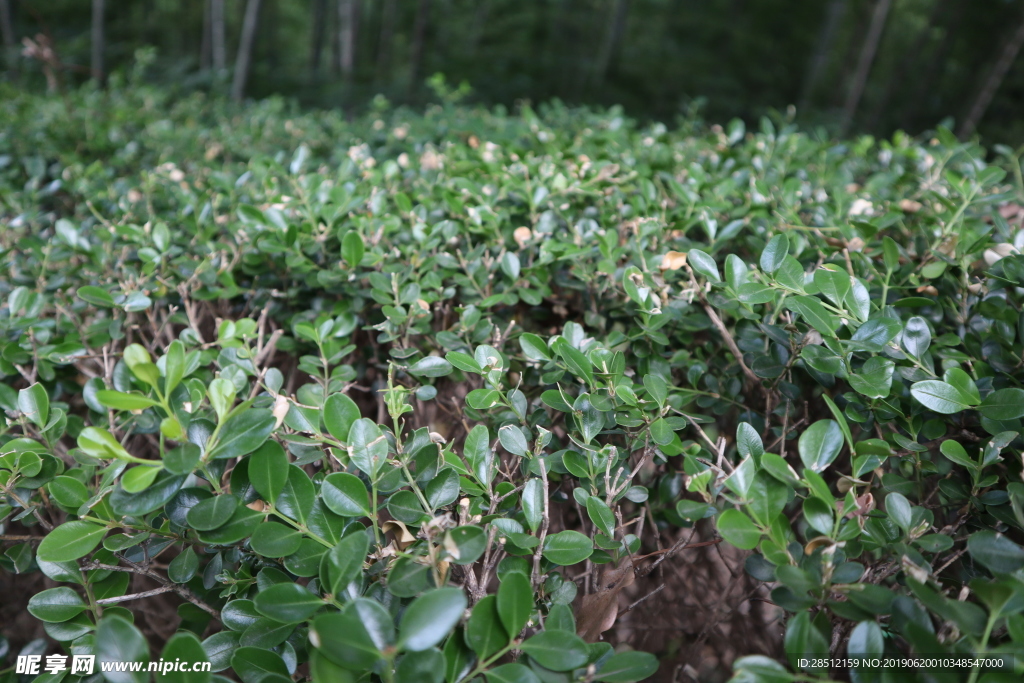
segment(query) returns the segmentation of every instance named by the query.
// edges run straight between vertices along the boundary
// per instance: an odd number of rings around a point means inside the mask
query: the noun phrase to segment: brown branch
[[[628,612],[663,590],[667,584],[662,583],[659,586],[649,593],[630,604],[626,609],[619,613],[619,616]]]
[[[48,532],[53,530],[54,526],[41,515],[37,506],[31,507],[14,492],[13,487],[4,487],[3,491],[13,499],[26,510],[31,509],[33,515],[36,519]]]
[[[746,365],[743,356],[734,339],[722,320],[708,301],[702,289],[698,286],[691,267],[688,263],[684,265],[689,276],[691,285],[706,313],[723,338],[730,351],[735,357],[742,371],[748,380],[763,392],[765,391],[759,377]]]

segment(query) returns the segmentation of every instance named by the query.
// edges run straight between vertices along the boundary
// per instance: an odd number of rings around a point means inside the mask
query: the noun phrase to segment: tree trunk
[[[840,134],[844,135],[852,123],[861,98],[872,66],[891,5],[891,0],[877,0],[858,63],[844,107],[840,128]]]
[[[904,57],[898,61],[891,71],[882,93],[874,107],[866,126],[867,131],[876,130],[885,112],[891,112],[890,101],[893,92],[900,92],[904,81],[910,70],[911,66],[920,63],[918,59],[923,52],[932,33],[933,28],[948,8],[948,0],[936,0],[929,15],[924,28],[919,32],[910,48]]]
[[[798,109],[802,111],[808,106],[814,93],[814,89],[824,72],[830,51],[835,39],[837,30],[845,13],[847,0],[831,0],[828,5],[825,17],[803,86],[799,101]]]
[[[280,65],[278,48],[279,44],[278,40],[280,23],[279,16],[279,0],[264,0],[262,10],[263,17],[261,38],[262,52],[266,65],[275,72]]]
[[[211,31],[210,36],[213,68],[220,73],[227,68],[225,16],[224,0],[210,0],[210,23]]]
[[[605,40],[594,68],[593,82],[596,86],[603,83],[609,71],[615,64],[622,44],[628,17],[629,0],[615,0],[613,11],[610,16],[609,24]]]
[[[314,0],[313,7],[313,33],[311,42],[310,65],[311,73],[314,80],[318,78],[321,65],[323,46],[326,33],[327,5],[327,0]]]
[[[212,59],[211,54],[211,0],[205,0],[203,10],[203,17],[201,41],[200,52],[200,69],[205,71],[210,68]]]
[[[972,134],[984,115],[1016,57],[1024,41],[1024,21],[1022,21],[1015,31],[1003,45],[999,57],[996,61],[973,102],[967,115],[958,131],[958,137],[963,138]]]
[[[922,113],[922,105],[929,100],[928,95],[932,90],[937,77],[944,73],[944,69],[947,65],[947,58],[955,43],[955,28],[959,26],[965,7],[965,3],[953,2],[942,38],[934,52],[925,58],[926,67],[923,74],[915,74],[916,87],[908,94],[901,109],[900,126],[907,129],[911,129]],[[934,117],[929,113],[922,114],[931,122]]]
[[[473,19],[470,31],[465,43],[466,52],[470,57],[475,59],[478,48],[482,38],[489,14],[490,6],[490,0],[479,0]]]
[[[91,69],[92,77],[101,84],[105,81],[104,66],[105,38],[104,29],[105,0],[92,0]]]
[[[240,41],[237,56],[231,94],[232,98],[236,101],[240,101],[244,98],[245,87],[251,63],[252,53],[255,41],[255,37],[261,0],[247,0]]]
[[[350,82],[354,74],[359,13],[357,4],[358,0],[338,0],[338,29],[339,51],[339,67],[343,78],[346,82]]]
[[[397,9],[396,0],[384,0],[381,15],[381,22],[376,55],[376,82],[381,83],[386,82],[390,69],[391,50]]]
[[[13,78],[16,77],[18,72],[18,48],[15,40],[10,11],[9,0],[0,0],[0,37],[2,37],[5,54],[6,67]]]
[[[410,62],[410,72],[408,86],[408,93],[411,94],[419,85],[422,69],[431,1],[427,0],[419,0],[415,21]]]

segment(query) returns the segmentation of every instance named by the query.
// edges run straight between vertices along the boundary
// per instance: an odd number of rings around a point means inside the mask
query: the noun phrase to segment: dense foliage
[[[748,549],[745,578],[765,586],[757,595],[784,611],[784,637],[776,652],[747,652],[733,664],[736,681],[819,680],[831,673],[806,657],[1017,653],[1017,662],[980,680],[1018,681],[1024,664],[1024,487],[1021,483],[1024,245],[1020,160],[1007,154],[995,165],[942,129],[929,139],[826,141],[802,135],[789,121],[763,119],[759,128],[637,125],[620,114],[548,107],[516,113],[438,106],[418,115],[378,100],[369,116],[350,122],[330,112],[299,113],[274,100],[239,109],[198,95],[182,101],[116,83],[111,92],[81,91],[62,99],[1,92],[0,183],[3,261],[0,370],[3,571],[46,577],[25,600],[47,635],[6,653],[94,653],[99,660],[203,659],[249,683],[311,678],[317,681],[633,681],[674,674],[671,651],[643,652],[614,628],[617,616],[659,589],[634,588],[699,544]],[[926,671],[854,669],[856,680],[979,681],[982,669],[935,667]],[[146,636],[135,623],[143,604],[171,596],[179,616],[166,643]],[[174,680],[210,680],[213,674],[172,674]],[[145,680],[148,674],[120,674],[110,681]],[[77,680],[65,671],[42,680]]]

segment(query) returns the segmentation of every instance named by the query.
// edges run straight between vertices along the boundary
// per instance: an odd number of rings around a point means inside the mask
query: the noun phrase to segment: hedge
[[[1024,487],[1022,475],[1024,192],[1018,155],[959,142],[943,128],[924,138],[833,140],[798,130],[783,116],[719,127],[694,120],[642,125],[619,112],[525,105],[513,112],[440,104],[418,114],[379,101],[357,118],[270,101],[239,107],[198,95],[182,97],[115,80],[109,92],[82,90],[56,99],[8,89],[0,94],[0,212],[3,261],[0,357],[2,570],[46,576],[26,604],[49,638],[27,643],[19,654],[92,654],[104,661],[207,660],[215,673],[170,672],[160,680],[325,681],[634,681],[674,675],[671,651],[645,652],[615,620],[638,599],[658,600],[649,577],[695,547],[729,546],[745,553],[745,573],[782,617],[784,634],[776,652],[745,652],[732,663],[733,681],[886,680],[1013,681],[1024,671]],[[169,597],[179,606],[174,636],[160,640],[133,623],[140,604]],[[998,667],[949,664],[894,670],[871,662],[909,656],[1002,658]],[[110,674],[107,681],[146,680],[149,674]],[[38,680],[80,680],[64,671]]]

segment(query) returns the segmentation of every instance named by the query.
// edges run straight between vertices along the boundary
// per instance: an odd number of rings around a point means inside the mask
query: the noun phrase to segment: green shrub
[[[386,106],[357,121],[265,103],[246,110],[196,98],[176,104],[142,88],[72,94],[66,102],[18,93],[3,105],[13,122],[0,142],[4,262],[0,403],[7,412],[0,453],[5,535],[4,570],[41,573],[58,585],[32,595],[27,607],[65,652],[96,654],[99,660],[202,659],[248,683],[306,677],[319,681],[635,681],[655,674],[657,657],[599,639],[614,624],[618,591],[688,546],[694,533],[750,551],[745,569],[786,613],[783,658],[754,653],[734,662],[736,681],[819,680],[831,674],[814,656],[1017,655],[1016,662],[984,680],[1016,680],[1024,665],[1024,518],[1020,431],[1024,400],[1019,160],[1006,153],[1015,181],[942,129],[933,140],[823,141],[766,118],[754,133],[735,121],[726,131],[692,122],[642,128],[619,113],[543,108],[539,114],[436,107],[421,115]],[[178,636],[150,643],[133,624],[132,574],[180,598]],[[944,666],[925,672],[855,669],[856,680],[977,680],[982,669]],[[656,535],[674,544],[655,559]]]

